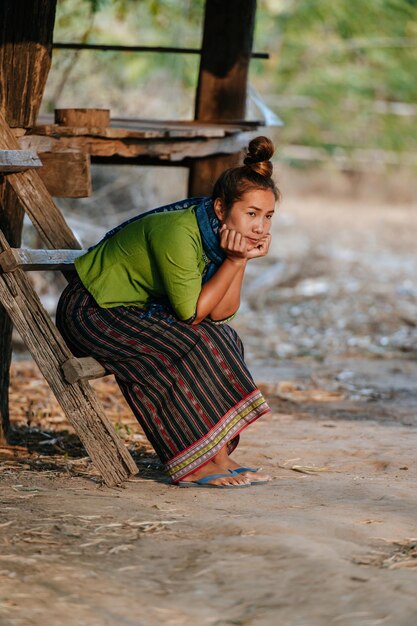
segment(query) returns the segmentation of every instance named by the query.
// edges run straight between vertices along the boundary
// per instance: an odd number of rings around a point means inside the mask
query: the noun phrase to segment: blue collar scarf
[[[225,256],[219,245],[219,221],[214,211],[212,198],[207,196],[190,198],[157,208],[138,215],[126,221],[107,232],[97,245],[98,245],[110,238],[121,229],[129,224],[152,214],[186,209],[192,206],[196,206],[196,216],[202,240],[204,252],[209,261],[209,264],[203,277],[203,283],[211,278],[223,261]],[[89,250],[93,249],[96,246],[92,246]]]

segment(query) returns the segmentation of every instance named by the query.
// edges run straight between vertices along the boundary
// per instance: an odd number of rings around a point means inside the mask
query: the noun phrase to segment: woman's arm
[[[230,230],[223,226],[220,232],[220,247],[226,252],[226,259],[211,279],[203,285],[197,304],[196,316],[192,324],[198,324],[209,315],[212,320],[222,320],[234,314],[239,307],[241,290],[246,264],[248,259],[261,257],[267,254],[271,238],[269,234],[262,239],[257,247],[248,250],[246,238],[237,231]]]
[[[237,307],[234,307],[234,301],[239,301],[240,297],[240,288],[246,263],[247,247],[246,239],[237,231],[227,229],[224,224],[220,231],[220,246],[227,256],[212,278],[205,283],[202,288],[197,303],[196,316],[192,324],[198,324],[204,319],[212,314],[223,300],[231,287],[236,281],[239,293],[236,296],[236,286],[232,290],[232,301],[228,302],[229,298],[220,308],[228,311],[232,308],[231,313],[221,316],[217,310],[218,315],[217,319],[223,319],[236,311]]]
[[[235,275],[230,285],[225,294],[218,304],[211,311],[209,316],[211,320],[216,321],[224,320],[230,317],[236,313],[240,306],[241,290],[246,266],[246,262],[239,266],[239,270]]]
[[[246,258],[236,259],[227,257],[211,279],[208,280],[203,286],[197,303],[196,316],[192,323],[197,324],[209,316],[213,319],[225,319],[236,311],[239,305],[240,299],[240,289],[246,264]]]

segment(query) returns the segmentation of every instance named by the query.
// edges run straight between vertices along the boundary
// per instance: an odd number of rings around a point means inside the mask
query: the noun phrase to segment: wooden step
[[[80,256],[86,253],[86,250],[70,250],[66,249],[54,250],[37,249],[9,248],[0,254],[0,266],[4,272],[10,272],[20,268],[26,271],[37,270],[69,270],[73,269],[75,259]]]
[[[0,150],[0,174],[7,174],[25,171],[24,170],[42,167],[42,163],[37,154],[37,153],[31,150],[23,150],[14,149],[10,150]]]
[[[85,357],[79,358],[73,357],[64,362],[61,368],[65,379],[68,383],[72,384],[83,380],[83,381],[100,378],[106,375],[105,369],[97,360],[92,357]]]

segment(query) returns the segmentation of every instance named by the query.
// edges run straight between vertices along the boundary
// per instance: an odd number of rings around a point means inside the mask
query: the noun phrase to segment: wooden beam
[[[206,0],[202,50],[195,108],[195,118],[202,122],[214,120],[222,121],[244,119],[246,107],[247,77],[252,47],[256,8],[256,0]],[[212,186],[220,172],[227,168],[238,164],[238,157],[218,158],[209,157],[192,164],[190,168],[189,183],[189,196],[205,194],[210,195]]]
[[[42,163],[37,155],[34,151],[26,150],[0,150],[0,174],[4,174],[20,172],[29,169],[42,167]]]
[[[39,171],[39,175],[49,193],[53,196],[59,197],[78,198],[92,196],[92,190],[91,163],[89,155],[82,152],[65,152],[63,153],[43,153],[39,154],[43,166]]]

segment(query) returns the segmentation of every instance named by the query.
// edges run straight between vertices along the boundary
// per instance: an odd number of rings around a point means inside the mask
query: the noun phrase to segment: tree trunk
[[[245,117],[248,70],[252,47],[256,8],[256,0],[207,0],[206,5],[203,40],[196,100],[195,119],[205,122],[242,121]],[[189,196],[209,194],[216,179],[224,169],[237,165],[239,160],[237,155],[204,158],[194,162],[190,168],[189,189]]]
[[[57,0],[1,0],[0,5],[0,110],[11,127],[29,127],[34,126],[39,109],[51,62],[53,28]],[[0,441],[5,438],[8,427],[8,399],[9,371],[11,356],[11,323],[5,311],[0,308]],[[6,234],[11,245],[20,246],[23,218],[23,212],[18,203],[15,193],[7,182],[0,183],[0,227]]]

